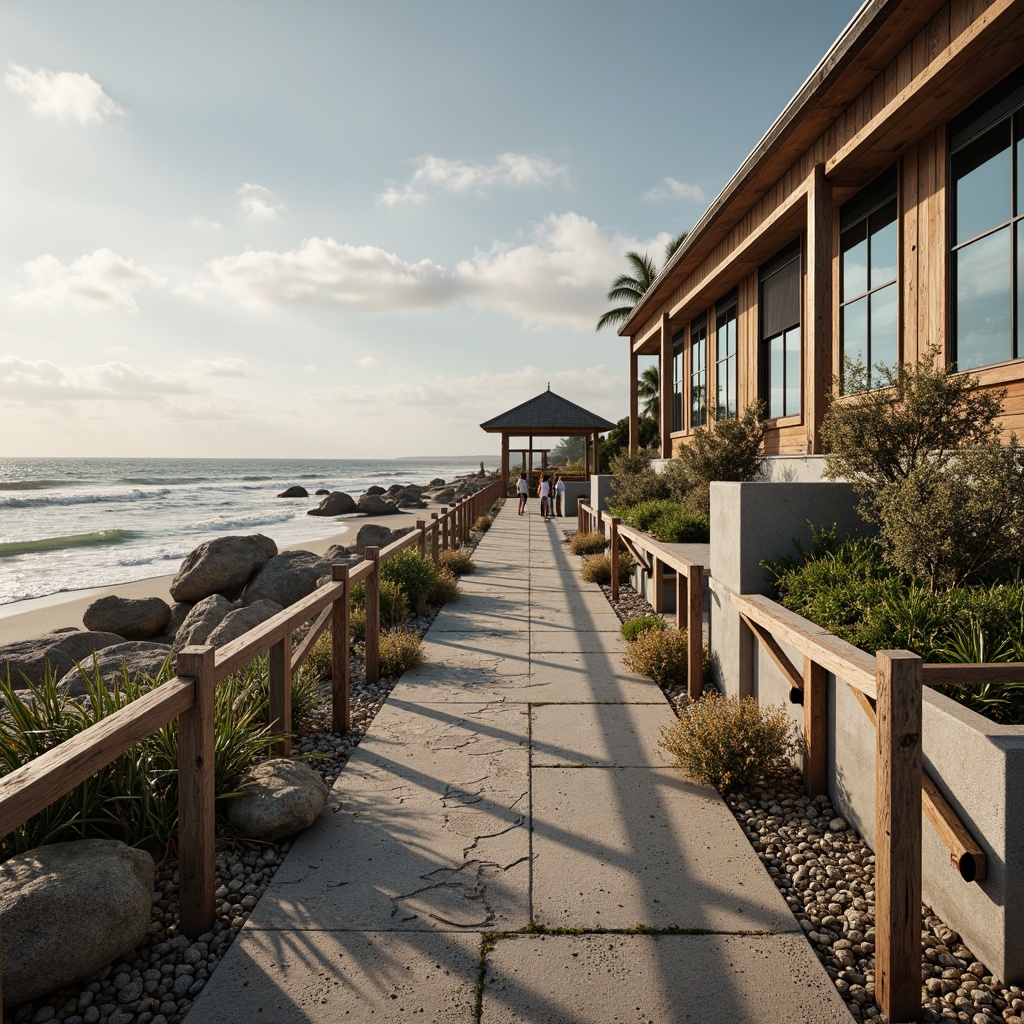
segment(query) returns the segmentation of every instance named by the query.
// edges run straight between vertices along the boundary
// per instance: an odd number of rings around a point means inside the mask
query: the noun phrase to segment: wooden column
[[[703,691],[703,566],[692,564],[686,577],[686,626],[688,633],[688,695],[693,700],[699,698]],[[677,610],[679,605],[682,574],[677,569]]]
[[[436,512],[431,514],[432,523],[431,538],[431,557],[436,566],[439,561],[439,539],[440,531],[439,516]]]
[[[373,563],[373,569],[365,582],[366,606],[365,659],[365,674],[368,683],[377,683],[380,678],[379,642],[380,634],[380,601],[379,597],[380,581],[380,548],[375,545],[365,548],[364,558]]]
[[[618,527],[621,521],[618,517],[611,518],[610,537],[611,588],[611,598],[613,602],[619,600],[619,558]]]
[[[826,670],[805,656],[803,676],[804,742],[804,755],[803,778],[805,790],[808,796],[812,797],[827,793],[827,782],[826,773],[827,737]]]
[[[663,611],[664,603],[663,593],[664,589],[664,563],[652,554],[651,556],[652,568],[652,573],[651,582],[653,589],[652,599],[650,602],[655,612],[660,614]]]
[[[633,348],[633,338],[629,338],[629,450],[631,454],[635,453],[639,446],[639,409],[638,388],[639,382],[638,357]]]
[[[831,391],[833,371],[832,252],[833,213],[831,184],[825,177],[825,166],[817,163],[810,175],[807,209],[807,236],[806,254],[807,272],[806,299],[807,305],[803,352],[805,365],[804,414],[807,436],[807,452],[816,454],[822,451],[820,426],[825,414],[828,395]]]
[[[591,479],[591,464],[590,441],[588,436],[584,435],[583,439],[584,443],[584,471],[586,480]]]
[[[272,646],[269,651],[269,711],[271,732],[283,734],[283,738],[272,746],[274,756],[290,758],[291,750],[291,660],[292,648],[290,630],[283,638]]]
[[[660,457],[671,458],[672,454],[671,425],[671,386],[672,364],[672,347],[669,317],[667,313],[661,315],[661,337],[659,367]]]
[[[532,493],[533,483],[533,438],[531,434],[528,439],[529,443],[529,446],[527,454],[528,461],[527,466],[527,477],[528,487]]]
[[[186,647],[177,655],[176,670],[178,677],[194,679],[194,704],[178,719],[179,823],[178,827],[179,895],[179,919],[181,931],[193,940],[210,929],[215,918],[215,705],[215,648],[209,645],[201,647]]]
[[[440,512],[441,536],[441,549],[446,551],[449,547],[449,525],[448,506],[442,506]]]
[[[891,1022],[915,1021],[921,1009],[920,947],[922,850],[922,660],[906,651],[879,651],[876,656],[877,705],[875,893],[876,903],[876,1002]]]
[[[334,564],[332,568],[332,581],[344,583],[343,594],[333,603],[331,624],[332,634],[332,732],[347,733],[351,728],[350,709],[350,599],[348,582],[349,568],[348,564]]]
[[[600,472],[600,464],[599,433],[595,431],[593,439],[593,452],[594,474],[599,476]]]
[[[507,433],[502,433],[501,468],[502,494],[506,494],[509,484],[510,466],[509,437]]]

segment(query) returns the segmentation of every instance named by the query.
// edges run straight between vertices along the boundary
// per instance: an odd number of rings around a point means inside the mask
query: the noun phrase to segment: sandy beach
[[[91,603],[104,596],[115,595],[126,598],[160,597],[172,604],[169,589],[173,573],[118,585],[60,592],[42,597],[0,605],[0,645],[36,637],[55,629],[67,627],[84,628],[83,615]],[[368,516],[338,521],[338,532],[327,537],[282,546],[281,550],[307,550],[321,555],[333,544],[350,544],[354,542],[359,528],[367,524],[383,525],[393,530],[414,526],[418,519],[429,521],[431,512],[438,511],[441,505],[428,501],[427,509],[412,509],[385,516]]]

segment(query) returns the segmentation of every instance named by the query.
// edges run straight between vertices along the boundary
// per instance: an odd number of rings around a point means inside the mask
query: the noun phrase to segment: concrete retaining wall
[[[926,818],[923,829],[924,901],[950,925],[993,972],[1010,983],[1024,980],[1024,931],[1017,922],[1024,905],[1024,727],[1000,727],[928,687],[924,694],[924,759],[945,795],[987,854],[989,875],[982,883],[965,883],[951,866],[948,851]],[[755,695],[761,703],[785,705],[798,729],[802,728],[802,708],[788,703],[789,685],[736,613],[729,593],[766,593],[767,575],[758,562],[791,552],[794,536],[806,546],[810,540],[809,519],[816,525],[837,525],[841,532],[866,532],[855,512],[852,488],[843,484],[811,483],[715,484],[711,488],[712,535],[711,580],[712,653],[718,685],[729,694]],[[875,732],[849,687],[828,675],[828,772],[830,797],[870,845],[874,843],[875,787]],[[799,668],[804,656],[782,643],[783,649]]]

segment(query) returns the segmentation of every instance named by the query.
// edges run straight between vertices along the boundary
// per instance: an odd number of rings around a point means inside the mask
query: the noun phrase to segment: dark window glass
[[[800,323],[801,317],[801,266],[799,241],[783,251],[760,269],[760,317],[762,398],[767,405],[767,414],[771,419],[800,413],[802,355]]]
[[[716,415],[718,419],[735,418],[737,414],[737,309],[735,296],[718,304],[716,311],[716,388],[717,392]]]
[[[707,421],[707,323],[705,318],[692,324],[690,330],[691,360],[690,387],[690,427],[703,426]]]
[[[685,368],[684,352],[685,334],[680,332],[673,339],[673,377],[672,400],[672,431],[679,431],[683,430],[683,394],[685,386],[684,374]]]
[[[898,360],[898,319],[899,297],[897,287],[893,285],[874,292],[867,299],[870,305],[870,328],[869,333],[873,366],[880,364],[890,368],[895,367]]]
[[[868,277],[867,262],[868,258],[867,229],[866,217],[841,234],[841,296],[843,300],[865,294],[868,289]]]
[[[1010,126],[1008,122],[990,131],[952,157],[952,175],[956,183],[954,244],[964,243],[1008,221],[1011,213],[1011,163]]]
[[[1011,228],[1006,227],[955,251],[957,338],[957,367],[966,370],[1011,358]]]

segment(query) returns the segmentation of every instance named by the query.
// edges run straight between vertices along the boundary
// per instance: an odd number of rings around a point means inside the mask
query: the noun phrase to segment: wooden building
[[[764,401],[768,420],[766,447],[769,455],[815,455],[821,451],[819,428],[833,382],[848,358],[869,366],[914,361],[934,343],[943,362],[978,375],[982,387],[1008,387],[1003,428],[1024,433],[1024,0],[868,0],[680,247],[619,331],[630,340],[631,446],[637,445],[637,356],[658,355],[661,372],[662,457],[668,457],[701,424],[735,415],[751,402]]]

